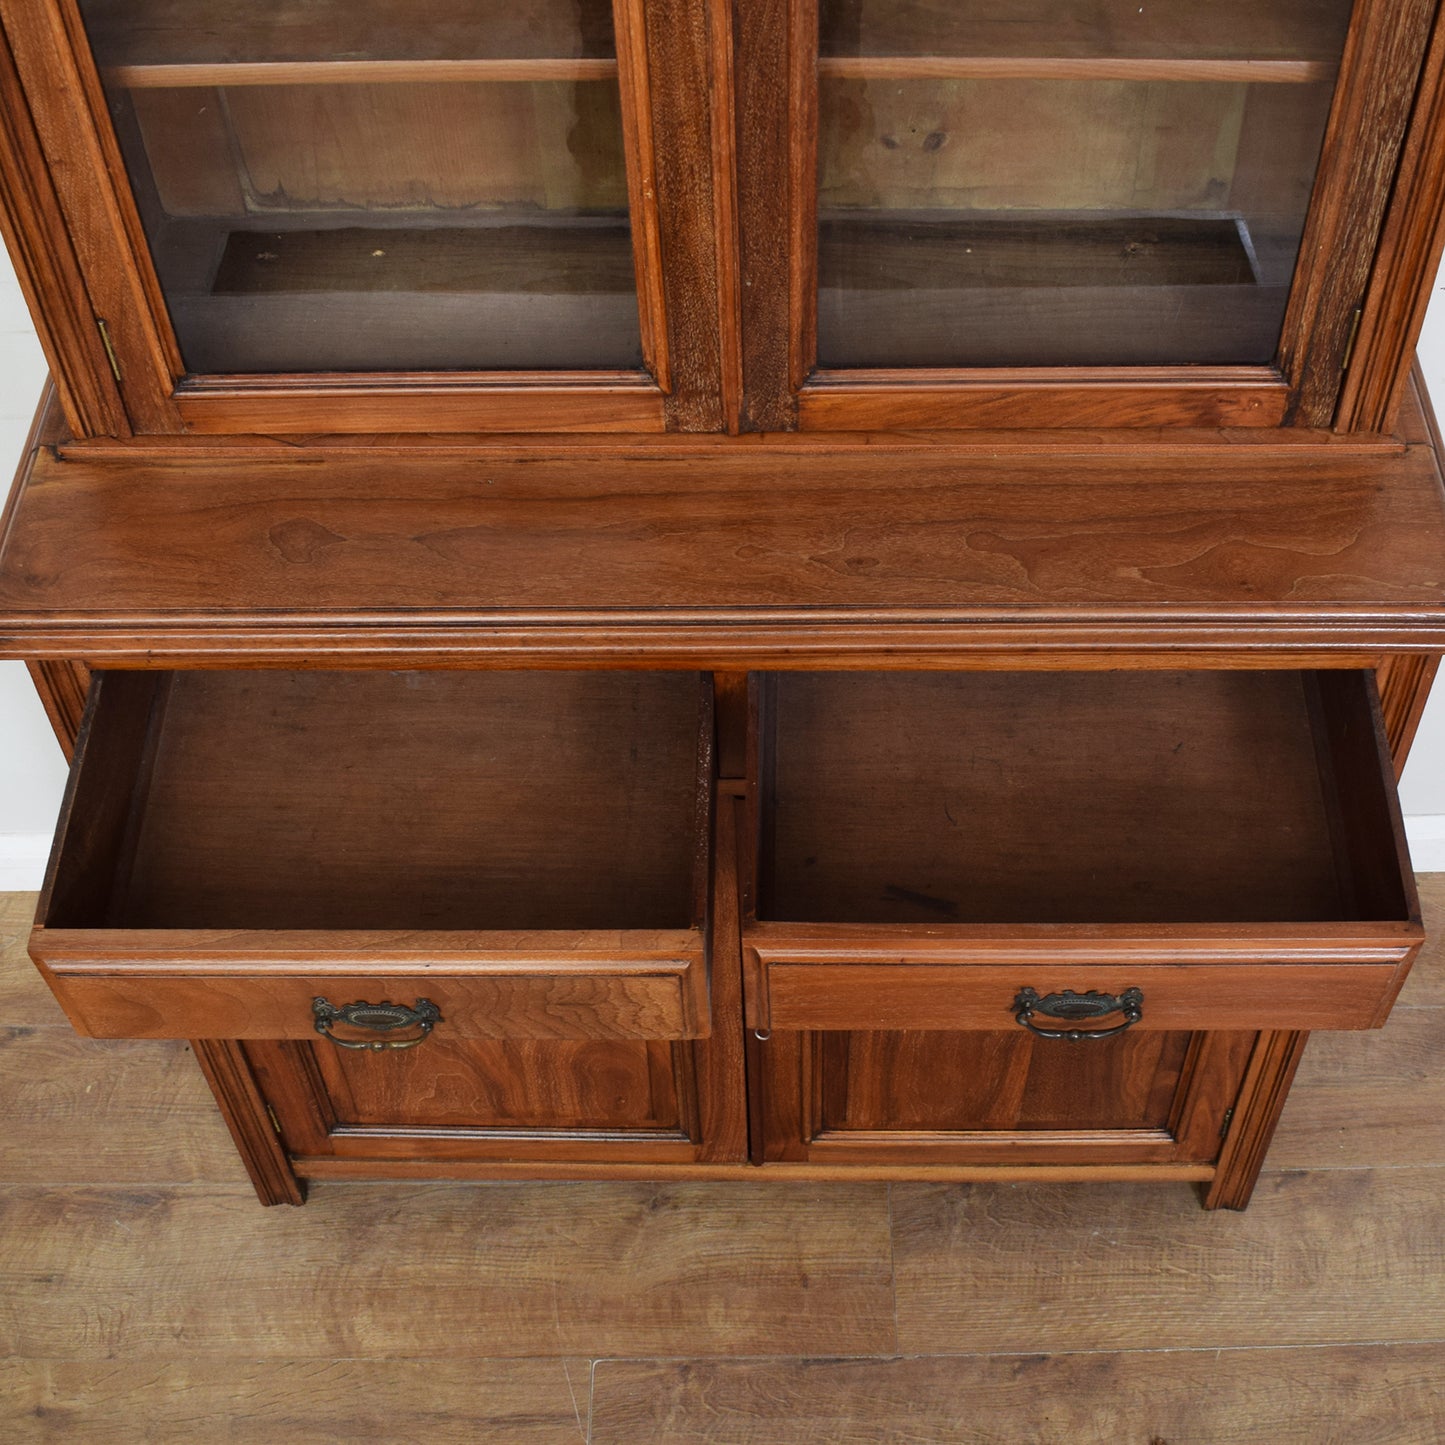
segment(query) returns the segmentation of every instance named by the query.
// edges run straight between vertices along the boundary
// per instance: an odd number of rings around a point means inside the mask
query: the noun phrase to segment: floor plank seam
[[[1445,1333],[1437,1337],[1416,1337],[1397,1339],[1348,1339],[1276,1344],[1208,1345],[1032,1350],[907,1352],[888,1354],[719,1355],[697,1354],[675,1355],[607,1355],[592,1361],[593,1381],[600,1365],[643,1365],[732,1364],[754,1366],[797,1364],[895,1364],[940,1361],[1088,1358],[1178,1355],[1207,1356],[1369,1349],[1384,1350],[1445,1346]]]

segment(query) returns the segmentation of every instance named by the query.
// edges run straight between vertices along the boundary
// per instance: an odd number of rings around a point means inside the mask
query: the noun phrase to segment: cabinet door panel
[[[431,1040],[416,1049],[390,1054],[341,1051],[323,1044],[247,1042],[245,1052],[273,1111],[287,1151],[298,1159],[615,1163],[646,1162],[693,1163],[702,1147],[695,1045],[651,1042],[459,1041],[441,1044]]]
[[[1127,1036],[1075,1045],[1038,1040],[1020,1032],[971,1035],[928,1031],[900,1032],[822,1033],[824,1132],[1115,1129],[1166,1128],[1191,1035],[1179,1033]]]
[[[762,1048],[764,1157],[779,1161],[891,1165],[1208,1164],[1217,1157],[1226,1116],[1241,1083],[1256,1035],[1244,1032],[1164,1032],[1074,1043],[1001,1033],[856,1031],[847,1033],[775,1033]]]
[[[679,1103],[667,1044],[513,1040],[453,1042],[437,1047],[430,1040],[423,1047],[390,1057],[316,1047],[315,1058],[340,1123],[375,1127],[594,1130],[678,1129]]]

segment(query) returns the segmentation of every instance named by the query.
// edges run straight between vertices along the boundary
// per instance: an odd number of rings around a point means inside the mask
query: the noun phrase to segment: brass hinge
[[[1226,1137],[1230,1127],[1235,1111],[1234,1106],[1225,1110],[1219,1134],[1220,1139]]]
[[[97,317],[96,322],[99,332],[112,372],[118,384],[123,380],[117,356],[110,338],[106,321],[102,318]]]
[[[282,1129],[278,1118],[272,1106],[268,1103],[265,1107],[274,1131],[279,1138],[282,1134]]]
[[[1362,316],[1362,308],[1356,308],[1352,314],[1350,327],[1341,364],[1341,373],[1346,372],[1350,365]]]

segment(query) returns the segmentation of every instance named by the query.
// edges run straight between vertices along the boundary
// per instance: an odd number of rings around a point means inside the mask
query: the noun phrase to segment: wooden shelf
[[[1208,215],[1149,215],[1079,212],[1062,214],[1021,212],[906,216],[881,214],[825,215],[820,222],[819,251],[820,286],[829,288],[894,291],[1018,287],[1238,285],[1257,281],[1248,235],[1240,218]]]
[[[821,79],[872,80],[1039,80],[1269,84],[1282,83],[1307,84],[1333,80],[1337,67],[1329,61],[1127,56],[1009,56],[820,56],[817,69]]]
[[[616,78],[617,61],[603,58],[541,58],[509,59],[433,59],[159,64],[141,64],[107,67],[102,73],[110,85],[131,90],[167,90],[212,87],[330,85],[562,82]]]
[[[437,666],[488,657],[577,665],[690,666],[890,665],[912,658],[947,667],[1008,655],[1169,659],[1250,656],[1262,666],[1301,648],[1368,660],[1383,650],[1445,650],[1445,502],[1429,445],[1375,449],[1263,446],[1077,448],[995,440],[983,448],[899,437],[851,448],[814,438],[742,446],[680,441],[557,446],[516,440],[430,457],[394,444],[300,461],[189,450],[173,459],[96,460],[39,450],[14,493],[0,553],[0,647],[21,658],[85,657],[147,667],[175,659],[389,665],[400,652]]]
[[[335,218],[297,213],[286,230],[236,229],[224,220],[168,223],[157,257],[186,364],[197,373],[426,368],[623,368],[640,366],[642,359],[631,232],[626,218],[426,226],[411,224],[338,225]]]
[[[818,358],[823,367],[1160,364],[1189,360],[1218,364],[1266,364],[1274,358],[1291,266],[1272,264],[1263,276],[1243,219],[1232,216],[1013,211],[1000,213],[824,216],[819,229]]]
[[[950,0],[824,0],[820,31],[820,74],[877,77],[1050,75],[1074,78],[1301,81],[1327,79],[1340,57],[1351,6],[1338,0],[1232,0],[1204,5],[1168,0],[1142,5],[1136,0],[987,0],[962,6]]]
[[[560,221],[462,226],[334,226],[318,229],[226,230],[211,290],[216,293],[258,295],[357,292],[556,294],[635,293],[630,225],[625,217],[573,224]]]
[[[173,81],[188,84],[252,84],[272,82],[244,78],[247,72],[271,66],[323,69],[336,65],[340,77],[350,68],[422,62],[612,61],[615,54],[610,0],[510,0],[504,4],[479,4],[472,0],[439,0],[420,15],[415,6],[392,0],[262,0],[240,7],[217,0],[83,0],[81,10],[97,62],[125,84],[157,84],[149,72],[224,71],[235,66],[238,78]]]

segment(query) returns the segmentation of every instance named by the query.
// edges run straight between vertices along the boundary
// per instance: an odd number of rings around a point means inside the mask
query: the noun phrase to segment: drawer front
[[[929,938],[907,937],[863,925],[823,929],[787,925],[757,925],[746,937],[752,1026],[764,1030],[997,1030],[1015,1024],[1048,1033],[1103,1030],[1366,1029],[1383,1024],[1418,945],[1405,927],[1394,937],[1192,939],[1071,937],[1061,928],[1053,939],[983,937],[978,929],[935,930]]]
[[[709,1030],[703,936],[701,932],[497,935],[217,934],[36,928],[30,950],[75,1027],[88,1036],[114,1038],[304,1039],[318,1037],[320,1021],[335,1039],[354,1044],[409,1042],[425,1032],[421,1025],[375,1018],[354,1023],[317,1008],[317,999],[337,1010],[358,1004],[435,1007],[435,1037],[545,1039],[679,1039],[705,1036]]]

